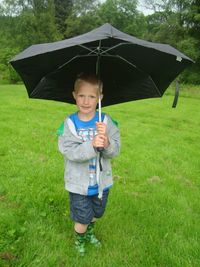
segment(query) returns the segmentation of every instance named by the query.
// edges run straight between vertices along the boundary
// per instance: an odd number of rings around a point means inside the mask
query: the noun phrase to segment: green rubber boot
[[[96,237],[94,233],[94,224],[96,224],[91,222],[88,226],[87,228],[86,237],[86,241],[89,242],[97,247],[101,247],[101,243]]]
[[[84,256],[85,254],[85,245],[86,237],[86,233],[79,233],[75,232],[75,239],[76,237],[75,243],[75,247],[78,252],[81,255],[79,256]]]

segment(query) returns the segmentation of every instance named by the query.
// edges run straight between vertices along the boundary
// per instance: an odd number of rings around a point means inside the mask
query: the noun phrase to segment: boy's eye
[[[88,98],[86,97],[93,99],[95,99],[97,97],[92,95],[87,96],[83,95],[78,95],[79,98]]]

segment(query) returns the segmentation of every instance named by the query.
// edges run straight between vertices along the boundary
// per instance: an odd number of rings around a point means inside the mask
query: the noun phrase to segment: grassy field
[[[195,88],[183,89],[176,109],[171,108],[173,97],[170,89],[163,98],[137,101],[104,108],[120,125],[122,143],[121,154],[113,160],[113,168],[115,184],[111,191],[110,197],[105,216],[97,223],[96,232],[104,247],[99,249],[88,247],[87,255],[83,258],[79,257],[73,249],[73,224],[69,218],[68,195],[64,189],[63,174],[63,159],[57,148],[57,141],[56,130],[67,114],[75,111],[75,106],[51,101],[28,99],[24,86],[0,85],[0,92],[0,133],[0,266],[35,267],[94,267],[200,267],[200,134],[200,93]]]

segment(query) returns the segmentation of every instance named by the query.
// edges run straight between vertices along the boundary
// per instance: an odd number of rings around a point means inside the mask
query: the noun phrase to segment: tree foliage
[[[71,8],[71,13],[68,17],[66,21],[66,25],[67,25],[65,33],[65,36],[69,38],[70,37],[78,35],[86,32],[100,25],[101,23],[97,14],[97,11],[99,6],[99,2],[95,0],[84,0],[86,1],[80,0],[75,0],[77,1],[73,1],[72,10]]]
[[[143,0],[149,8],[154,11],[152,15],[145,16],[137,10],[138,0],[107,0],[103,2],[99,0],[3,0],[0,5],[0,72],[0,80],[5,79],[16,81],[19,77],[14,77],[8,70],[8,65],[6,62],[18,52],[33,44],[47,42],[51,42],[71,37],[86,32],[107,22],[111,23],[115,27],[134,36],[152,41],[170,44],[189,56],[195,60],[196,64],[182,74],[181,79],[186,82],[200,83],[200,52],[199,48],[200,44],[200,5],[199,0]]]
[[[67,25],[66,21],[68,17],[71,13],[73,4],[73,1],[71,0],[54,0],[55,10],[55,19],[56,25],[60,34],[65,37],[65,33],[66,31]]]
[[[180,76],[183,81],[194,83],[200,83],[200,78],[199,74],[200,68],[200,53],[198,48],[200,40],[199,29],[199,5],[198,0],[189,1],[187,0],[167,0],[163,1],[155,0],[145,0],[153,9],[155,12],[147,17],[148,30],[147,31],[146,38],[153,41],[171,44],[173,46],[182,51],[194,60],[196,61],[196,64],[192,66],[188,69]]]
[[[90,0],[84,1],[84,7],[82,1],[78,0],[73,6],[71,15],[67,18],[67,25],[66,36],[71,37],[88,31],[107,22],[111,24],[115,27],[130,34],[138,36],[142,36],[145,31],[146,27],[146,23],[144,15],[139,13],[137,9],[137,0],[108,0],[101,4],[97,1]]]
[[[98,11],[98,15],[101,19],[101,22],[108,22],[117,28],[123,31],[136,36],[142,36],[144,31],[145,31],[146,25],[145,19],[144,15],[140,14],[137,9],[137,0],[107,0],[106,2],[101,5]]]

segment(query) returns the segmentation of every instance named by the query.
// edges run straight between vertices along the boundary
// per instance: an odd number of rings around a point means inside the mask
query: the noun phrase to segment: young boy
[[[97,246],[101,246],[101,244],[94,234],[94,226],[96,219],[102,217],[105,210],[109,192],[109,188],[113,185],[110,159],[119,154],[120,145],[120,138],[119,129],[109,116],[103,113],[102,116],[102,122],[98,122],[98,112],[96,109],[99,97],[103,97],[101,90],[102,86],[102,82],[94,75],[81,74],[75,82],[73,94],[78,110],[76,113],[72,114],[65,119],[63,132],[59,137],[58,143],[60,152],[63,154],[65,162],[65,170],[64,174],[66,191],[69,191],[70,207],[70,213],[71,217],[74,222],[74,227],[76,239],[75,244],[76,248],[82,256],[85,252],[85,242],[87,241]],[[101,152],[98,151],[101,147]]]

